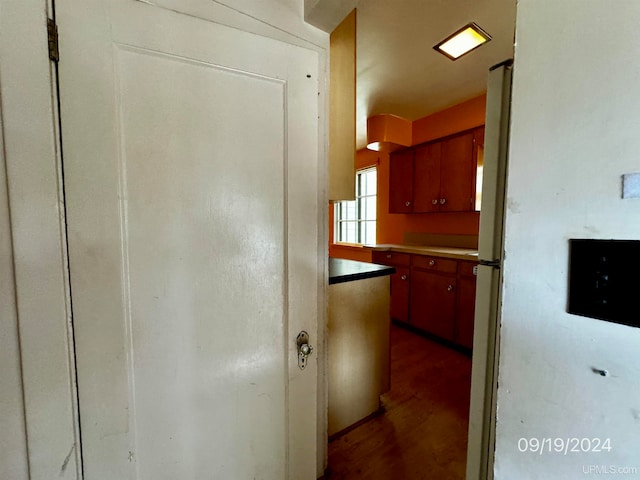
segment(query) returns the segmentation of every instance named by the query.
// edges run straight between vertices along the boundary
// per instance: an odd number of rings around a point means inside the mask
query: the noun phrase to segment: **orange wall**
[[[486,105],[486,93],[479,96],[423,118],[414,121],[412,127],[413,132],[412,139],[412,145],[416,145],[422,143],[479,126],[484,125],[485,121]]]
[[[407,214],[388,214],[389,188],[389,154],[362,149],[356,153],[355,163],[356,169],[374,165],[378,166],[377,229],[377,243],[381,244],[385,243],[402,244],[404,232],[414,232],[444,234],[477,234],[479,227],[479,212]],[[413,145],[479,126],[484,124],[486,96],[485,94],[442,111],[414,121],[412,127]],[[333,205],[330,205],[329,212],[330,245],[328,250],[331,257],[370,261],[371,252],[358,246],[345,246],[333,244]]]

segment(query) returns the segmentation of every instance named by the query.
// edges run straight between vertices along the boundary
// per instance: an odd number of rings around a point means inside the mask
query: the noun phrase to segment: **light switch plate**
[[[570,239],[568,313],[604,320],[640,328],[640,303],[637,296],[640,291],[640,240]]]
[[[640,198],[640,173],[631,173],[622,175],[623,181],[623,187],[622,198],[626,199],[629,198]]]

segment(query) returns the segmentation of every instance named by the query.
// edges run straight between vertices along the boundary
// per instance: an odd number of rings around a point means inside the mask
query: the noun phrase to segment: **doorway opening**
[[[402,397],[403,375],[411,375],[393,364],[402,364],[410,353],[397,348],[404,336],[414,337],[425,350],[441,351],[442,345],[418,334],[392,326],[391,340],[392,344],[391,391],[382,397],[383,414],[333,440],[329,446],[329,478],[376,478],[374,474],[386,471],[381,464],[394,465],[393,478],[465,478],[467,457],[467,441],[471,388],[471,365],[477,359],[461,356],[468,361],[468,373],[454,372],[452,378],[447,377],[449,370],[437,370],[438,359],[425,360],[417,369],[412,383],[416,391],[411,395],[424,401],[416,413],[400,413],[396,395]],[[421,144],[484,125],[485,104],[481,120],[461,119],[462,111],[456,107],[482,95],[482,90],[472,90],[470,74],[463,74],[463,61],[445,64],[448,72],[458,72],[449,78],[436,68],[430,70],[429,79],[422,82],[420,94],[411,97],[398,81],[394,95],[387,95],[373,77],[423,79],[425,70],[419,71],[415,45],[422,41],[420,34],[409,39],[412,26],[423,21],[425,17],[438,18],[439,12],[417,13],[415,4],[389,7],[393,12],[385,13],[385,6],[377,0],[363,0],[358,5],[358,122],[362,121],[361,109],[366,111],[364,118],[384,113],[399,115],[414,120],[413,145]],[[477,235],[482,205],[474,212],[453,212],[388,214],[390,190],[396,187],[389,182],[389,154],[358,150],[356,163],[362,163],[360,157],[375,155],[379,171],[378,223],[377,242],[385,244],[408,244],[407,238],[414,240],[422,234]],[[447,399],[436,387],[442,382],[463,378],[468,374],[468,382],[462,396],[466,398],[463,433],[454,443],[459,447],[457,459],[447,461],[446,452],[448,443],[444,435],[427,447],[417,439],[403,444],[402,438],[414,438],[410,432],[401,438],[391,419],[405,415],[410,419],[409,427],[422,434],[420,439],[426,441],[432,430],[429,424],[420,428],[420,417],[431,413],[434,426],[438,425],[436,413],[429,410],[431,394]],[[494,35],[493,46],[503,34],[506,39],[505,51],[485,65],[478,65],[473,75],[482,75],[482,89],[486,92],[488,68],[513,56],[513,43],[515,27],[515,1],[497,0],[491,3],[492,17],[501,19],[504,30]],[[438,108],[434,105],[443,100],[432,93],[437,89],[432,80],[439,75],[442,84],[456,94]],[[386,65],[373,57],[371,51],[384,51],[398,54]],[[450,408],[460,408],[460,398],[456,397],[439,411],[446,418]],[[467,17],[476,13],[470,2],[462,2],[458,9]],[[438,372],[440,377],[424,383],[425,391],[418,390],[426,372]],[[484,46],[465,58],[471,61],[488,52],[489,46]],[[484,171],[480,162],[473,178],[479,184]],[[447,463],[450,470],[437,473],[428,469]],[[395,20],[387,23],[375,23],[374,17]],[[349,257],[349,252],[340,252],[333,245],[331,251]],[[447,112],[436,121],[435,112]],[[480,199],[473,197],[474,205],[480,206]],[[447,349],[451,354],[462,355],[457,350]],[[377,26],[370,32],[368,22]],[[479,350],[486,352],[487,345],[483,344]],[[409,105],[402,111],[403,100]],[[358,131],[362,132],[362,124],[358,123]],[[403,59],[410,65],[403,67]],[[474,450],[481,450],[474,442]]]

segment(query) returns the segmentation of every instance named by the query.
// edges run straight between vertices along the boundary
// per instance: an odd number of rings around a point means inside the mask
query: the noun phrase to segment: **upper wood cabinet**
[[[414,176],[412,180],[414,187],[414,207],[413,212],[438,212],[440,208],[441,172],[442,148],[442,142],[434,142],[416,148],[414,156]]]
[[[472,194],[475,190],[475,174],[476,164],[473,154],[474,133],[470,132],[447,139],[442,142],[442,155],[440,177],[440,211],[473,211],[475,204]]]
[[[390,192],[389,213],[417,213],[474,211],[476,207],[476,181],[478,168],[481,164],[480,151],[475,145],[481,143],[484,129],[481,127],[396,152],[390,155]]]
[[[414,176],[414,153],[413,149],[406,149],[396,153],[391,154],[391,163],[389,181],[390,192],[389,193],[389,213],[411,213],[413,210],[414,184],[413,180]]]

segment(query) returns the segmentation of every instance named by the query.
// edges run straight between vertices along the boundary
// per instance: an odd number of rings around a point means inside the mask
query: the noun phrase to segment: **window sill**
[[[363,244],[354,243],[340,242],[335,242],[330,245],[334,247],[347,248],[351,248],[358,249],[365,248],[367,247]]]

